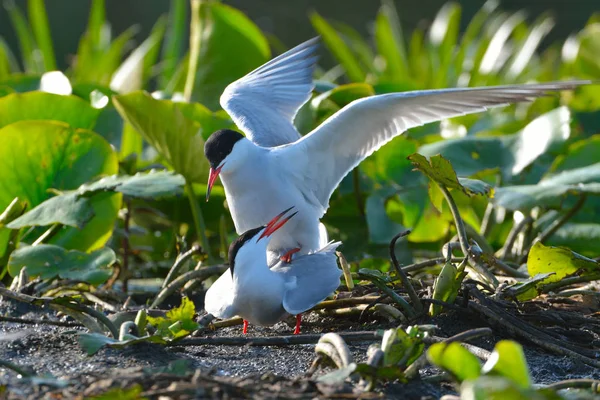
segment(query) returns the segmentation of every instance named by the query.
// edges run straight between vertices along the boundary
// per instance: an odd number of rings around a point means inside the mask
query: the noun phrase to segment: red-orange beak
[[[266,228],[258,239],[257,241],[261,240],[263,237],[267,237],[269,236],[279,229],[288,221],[297,214],[297,211],[286,217],[281,219],[285,214],[294,208],[293,206],[279,214],[269,222],[266,226]]]
[[[223,167],[224,163],[220,165],[222,166],[217,167],[216,169],[210,168],[210,170],[207,189],[206,196],[206,201],[208,202],[213,185],[219,175],[220,172]]]

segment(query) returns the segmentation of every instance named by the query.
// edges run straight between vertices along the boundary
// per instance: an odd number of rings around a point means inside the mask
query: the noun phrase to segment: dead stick
[[[197,338],[187,338],[167,345],[178,346],[209,345],[244,346],[283,346],[305,344],[316,344],[324,334],[306,334],[304,335],[294,335],[266,337],[219,337]],[[361,331],[357,332],[352,332],[340,333],[340,336],[347,342],[369,341],[377,338],[377,331]]]

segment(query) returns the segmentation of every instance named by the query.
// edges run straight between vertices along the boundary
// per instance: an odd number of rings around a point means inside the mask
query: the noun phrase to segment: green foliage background
[[[57,203],[71,215],[44,219],[44,226],[31,222],[10,230],[8,217],[0,227],[0,267],[6,281],[10,254],[17,246],[45,243],[86,252],[109,246],[130,269],[122,278],[164,276],[176,255],[178,242],[200,241],[212,264],[227,256],[226,247],[236,236],[219,186],[208,204],[198,201],[205,188],[208,166],[203,156],[203,141],[216,129],[234,125],[218,106],[218,97],[226,85],[268,60],[282,49],[279,41],[264,34],[241,10],[216,2],[172,0],[170,13],[157,21],[147,38],[137,39],[132,28],[113,38],[102,0],[93,0],[86,31],[80,39],[77,53],[66,70],[56,73],[56,59],[44,1],[29,0],[25,11],[7,2],[8,13],[20,43],[18,52],[0,39],[0,164],[0,210],[6,209],[17,196],[28,212],[41,205],[46,217]],[[436,252],[456,234],[451,213],[422,175],[415,171],[407,156],[416,152],[429,157],[442,153],[460,177],[480,179],[495,187],[494,198],[470,197],[458,191],[452,192],[468,229],[488,255],[503,253],[516,266],[533,239],[575,205],[578,211],[546,238],[546,243],[564,245],[586,256],[597,257],[600,232],[598,189],[600,157],[600,89],[590,85],[579,90],[414,129],[391,142],[360,165],[339,185],[324,221],[332,238],[344,241],[343,252],[354,267],[388,270],[387,243],[401,229],[413,229],[398,253],[405,264]],[[505,13],[499,4],[489,1],[468,21],[461,20],[461,5],[450,2],[442,7],[431,25],[406,32],[392,2],[384,0],[374,20],[373,34],[365,37],[349,26],[309,12],[305,20],[322,37],[325,49],[337,63],[333,69],[317,71],[315,96],[301,109],[295,124],[305,133],[354,99],[377,94],[416,89],[506,84],[579,78],[600,79],[600,15],[592,15],[585,26],[565,40],[540,50],[541,41],[552,31],[553,19],[546,13],[529,23],[520,12]],[[186,196],[170,196],[163,190],[142,194],[134,189],[124,194],[112,186],[95,191],[78,190],[79,185],[116,174],[130,176],[154,168],[173,170]],[[513,247],[503,248],[510,233],[523,218],[532,217],[529,231]],[[190,18],[192,25],[189,41],[184,27]],[[124,239],[129,252],[124,260]]]

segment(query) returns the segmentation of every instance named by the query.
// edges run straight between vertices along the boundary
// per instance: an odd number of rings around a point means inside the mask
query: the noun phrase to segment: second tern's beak
[[[281,220],[280,219],[287,213],[295,207],[292,206],[279,214],[274,218],[267,224],[265,229],[257,241],[261,240],[264,237],[268,237],[284,225],[288,221],[299,212],[297,211]]]
[[[224,163],[215,169],[211,168],[210,169],[210,170],[207,188],[206,195],[206,201],[208,202],[212,188],[220,172],[224,165]]]

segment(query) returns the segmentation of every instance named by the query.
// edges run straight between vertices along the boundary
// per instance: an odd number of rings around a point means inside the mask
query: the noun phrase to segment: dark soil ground
[[[343,386],[331,387],[315,382],[315,377],[330,370],[320,370],[311,378],[306,378],[306,373],[315,357],[314,344],[275,347],[210,345],[165,347],[151,344],[140,344],[120,350],[106,348],[89,357],[77,343],[77,333],[87,331],[83,328],[63,327],[6,322],[0,322],[0,360],[9,361],[35,373],[37,378],[21,378],[12,370],[0,368],[0,399],[64,399],[96,396],[116,388],[135,388],[148,398],[247,398],[355,398],[439,399],[442,395],[456,393],[451,383],[427,383],[427,377],[441,372],[432,367],[421,368],[421,379],[412,381],[407,384],[395,383],[381,385],[372,393],[359,393],[350,382]],[[600,378],[599,370],[566,357],[554,355],[519,339],[523,343],[533,379],[540,385],[573,378]],[[302,333],[321,333],[331,331],[363,331],[394,327],[396,324],[373,318],[366,322],[358,322],[357,318],[328,317],[314,312],[305,317]],[[440,317],[417,322],[437,325],[436,336],[447,337],[477,327],[489,326],[487,322],[467,313],[452,311]],[[5,300],[0,305],[0,315],[32,319],[57,319],[54,313],[42,311],[38,308]],[[272,328],[250,327],[248,337],[290,335],[292,328],[283,321]],[[495,336],[475,339],[472,343],[490,351],[498,340],[511,337],[499,327],[494,327]],[[372,341],[349,344],[355,362],[365,361],[367,348]],[[236,326],[205,333],[210,336],[241,336],[241,328]],[[106,398],[118,398],[116,392],[110,392]]]

